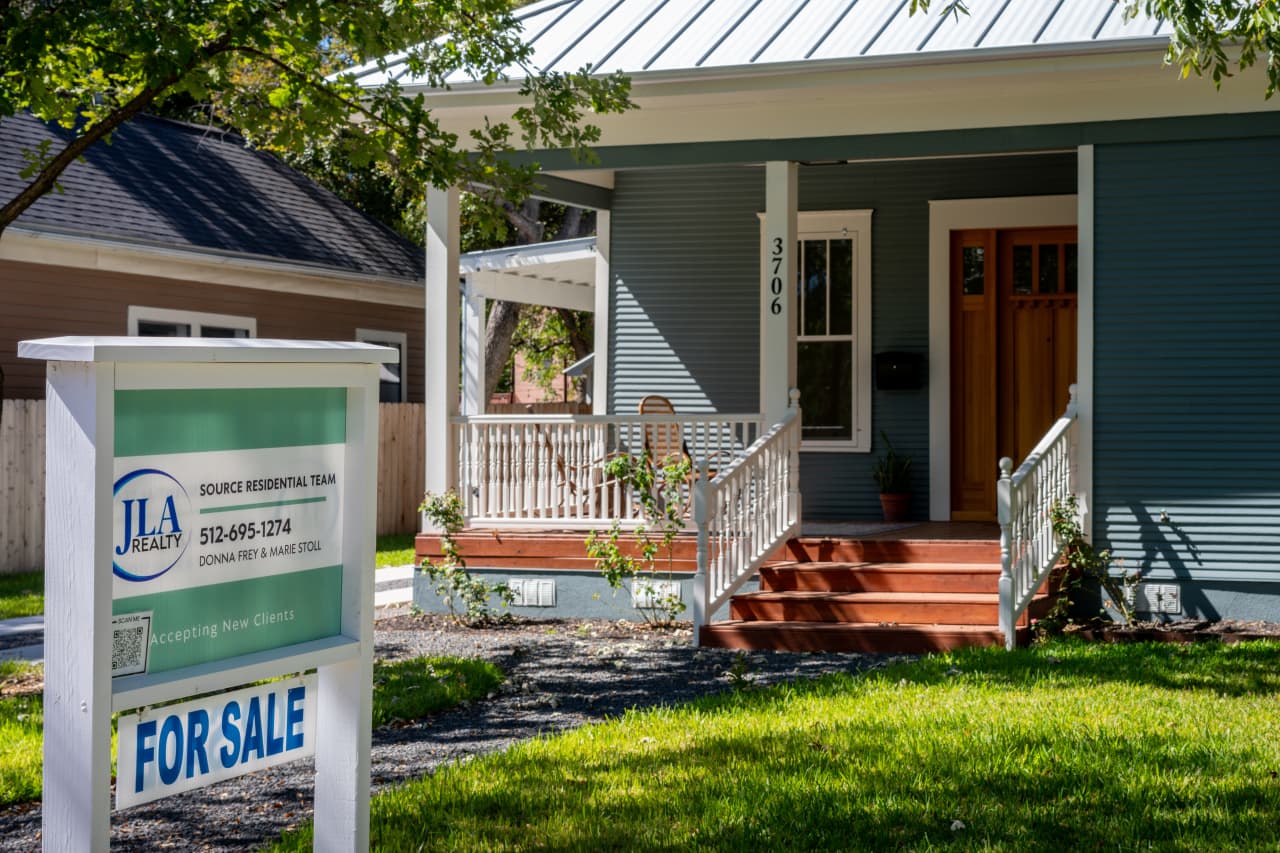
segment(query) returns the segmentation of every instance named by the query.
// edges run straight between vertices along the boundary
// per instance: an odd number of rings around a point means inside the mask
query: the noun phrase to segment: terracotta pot
[[[910,513],[911,493],[881,493],[880,498],[884,520],[888,522],[901,522],[909,519]]]

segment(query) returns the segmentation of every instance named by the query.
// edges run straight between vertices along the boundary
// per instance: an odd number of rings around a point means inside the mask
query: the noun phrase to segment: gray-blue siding
[[[765,204],[762,167],[728,167],[619,172],[615,184],[610,261],[615,282],[611,306],[610,411],[632,411],[641,395],[658,392],[671,398],[680,411],[750,412],[758,410],[759,326],[759,214]],[[928,353],[928,201],[943,199],[1075,193],[1077,160],[1073,153],[800,167],[801,210],[873,209],[873,352],[903,350]],[[880,445],[876,439],[873,453],[803,454],[801,475],[805,517],[812,519],[870,519],[881,515],[877,493],[869,472]],[[928,517],[928,390],[875,392],[872,405],[873,431],[885,430],[897,449],[914,457],[914,517]]]
[[[1225,615],[1238,591],[1234,582],[1280,582],[1280,203],[1280,137],[1100,146],[1096,148],[1095,375],[1094,530],[1131,571],[1138,568],[1155,579],[1194,579],[1217,589],[1184,587],[1183,609],[1192,614]]]

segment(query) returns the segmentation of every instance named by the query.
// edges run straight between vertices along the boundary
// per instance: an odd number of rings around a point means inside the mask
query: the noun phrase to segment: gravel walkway
[[[457,655],[490,659],[507,673],[507,682],[492,698],[438,714],[406,727],[374,731],[372,771],[374,790],[433,772],[439,765],[504,748],[514,742],[620,715],[628,709],[674,703],[730,689],[726,673],[738,654],[732,651],[691,649],[689,631],[654,632],[620,623],[546,621],[479,630],[451,627],[436,617],[405,614],[376,622],[376,656],[389,660],[426,655]],[[309,759],[112,814],[112,842],[115,849],[236,851],[260,847],[311,816],[313,768]],[[762,685],[835,672],[855,672],[886,663],[891,655],[747,653],[748,677]],[[0,810],[0,851],[29,851],[39,848],[40,804]]]

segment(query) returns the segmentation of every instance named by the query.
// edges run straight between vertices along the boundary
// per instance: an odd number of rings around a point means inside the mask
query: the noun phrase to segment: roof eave
[[[1101,56],[1166,51],[1169,41],[1168,36],[1145,36],[1129,38],[1047,45],[1024,45],[873,56],[866,56],[701,68],[668,69],[651,71],[628,72],[634,93],[649,87],[676,84],[722,84],[726,82],[752,83],[806,75],[833,74],[900,68],[937,69],[981,63],[1021,60],[1089,59]],[[444,89],[426,86],[405,85],[406,93],[423,94],[433,101],[471,101],[478,93],[496,101],[517,100],[522,84],[521,78],[493,84],[474,82],[454,84]]]

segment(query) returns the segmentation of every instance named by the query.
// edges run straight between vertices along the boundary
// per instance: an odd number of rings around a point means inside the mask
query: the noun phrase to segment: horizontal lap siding
[[[1096,148],[1095,375],[1094,521],[1096,534],[1123,559],[1126,570],[1140,569],[1156,578],[1280,581],[1280,339],[1280,137],[1224,141],[1105,146]]]
[[[358,301],[273,292],[264,290],[0,260],[0,367],[4,372],[4,397],[38,399],[44,396],[45,364],[15,355],[20,340],[63,335],[127,335],[127,313],[130,305],[234,315],[255,318],[260,338],[354,340],[356,328],[405,332],[408,346],[408,401],[421,403],[423,390],[423,310]]]
[[[614,195],[612,273],[624,283],[614,291],[610,395],[611,411],[632,411],[639,396],[656,392],[671,397],[680,411],[755,411],[758,405],[758,291],[759,213],[764,205],[763,168],[729,168],[619,173]],[[1075,193],[1075,154],[1046,155],[799,167],[801,210],[873,209],[873,351],[902,350],[928,353],[928,201],[938,199]],[[807,519],[860,519],[880,517],[880,506],[869,469],[879,451],[878,431],[884,428],[898,450],[911,454],[915,461],[914,515],[928,517],[928,391],[875,392],[872,410],[876,453],[803,453],[800,476]]]

